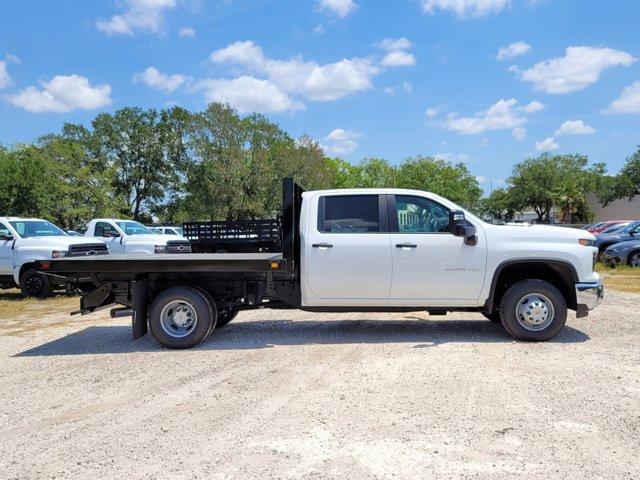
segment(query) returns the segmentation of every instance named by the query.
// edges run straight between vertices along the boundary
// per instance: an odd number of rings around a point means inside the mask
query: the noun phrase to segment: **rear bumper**
[[[577,317],[579,318],[587,316],[589,311],[597,307],[600,303],[604,295],[604,288],[602,280],[599,279],[597,282],[589,283],[577,283],[575,286],[576,290],[577,308]]]

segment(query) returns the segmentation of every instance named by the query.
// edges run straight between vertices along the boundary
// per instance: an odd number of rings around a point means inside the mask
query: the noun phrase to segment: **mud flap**
[[[133,306],[132,329],[133,339],[136,340],[147,334],[148,329],[147,324],[148,317],[149,293],[147,281],[132,281],[132,302]]]

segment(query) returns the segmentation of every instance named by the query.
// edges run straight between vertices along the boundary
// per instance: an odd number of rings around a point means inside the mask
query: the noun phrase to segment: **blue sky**
[[[614,174],[640,142],[640,51],[637,29],[640,2],[624,0],[597,1],[593,0],[278,0],[121,0],[99,1],[70,0],[46,1],[24,0],[4,3],[0,20],[0,143],[9,144],[30,141],[42,134],[59,131],[64,122],[88,123],[98,113],[132,105],[145,108],[178,105],[197,111],[210,100],[226,101],[243,111],[260,110],[296,137],[306,133],[323,144],[328,152],[354,162],[375,155],[396,164],[406,157],[421,154],[464,161],[487,190],[508,176],[513,164],[543,151],[587,154],[592,161],[605,161]]]

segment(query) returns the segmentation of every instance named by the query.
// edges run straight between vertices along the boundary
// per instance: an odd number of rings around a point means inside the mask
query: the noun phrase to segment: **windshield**
[[[138,222],[132,221],[124,221],[120,222],[116,222],[119,228],[123,230],[126,235],[154,234],[155,233],[142,224]]]
[[[174,229],[178,234],[178,235],[182,236],[184,235],[184,231],[183,228],[179,227],[175,227]]]
[[[636,229],[639,225],[640,227],[640,222],[635,222],[630,224],[622,231],[625,233],[629,233]]]
[[[42,220],[35,220],[31,221],[13,221],[9,222],[11,225],[17,232],[20,237],[25,238],[49,236],[67,236],[65,232],[50,222]]]

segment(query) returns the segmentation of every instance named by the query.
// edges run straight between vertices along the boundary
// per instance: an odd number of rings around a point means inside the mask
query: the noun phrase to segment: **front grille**
[[[68,256],[71,257],[87,256],[100,255],[104,255],[108,254],[108,247],[104,244],[97,244],[84,244],[72,245],[69,247]]]
[[[172,240],[167,242],[166,248],[168,253],[191,253],[191,243],[187,240]]]

